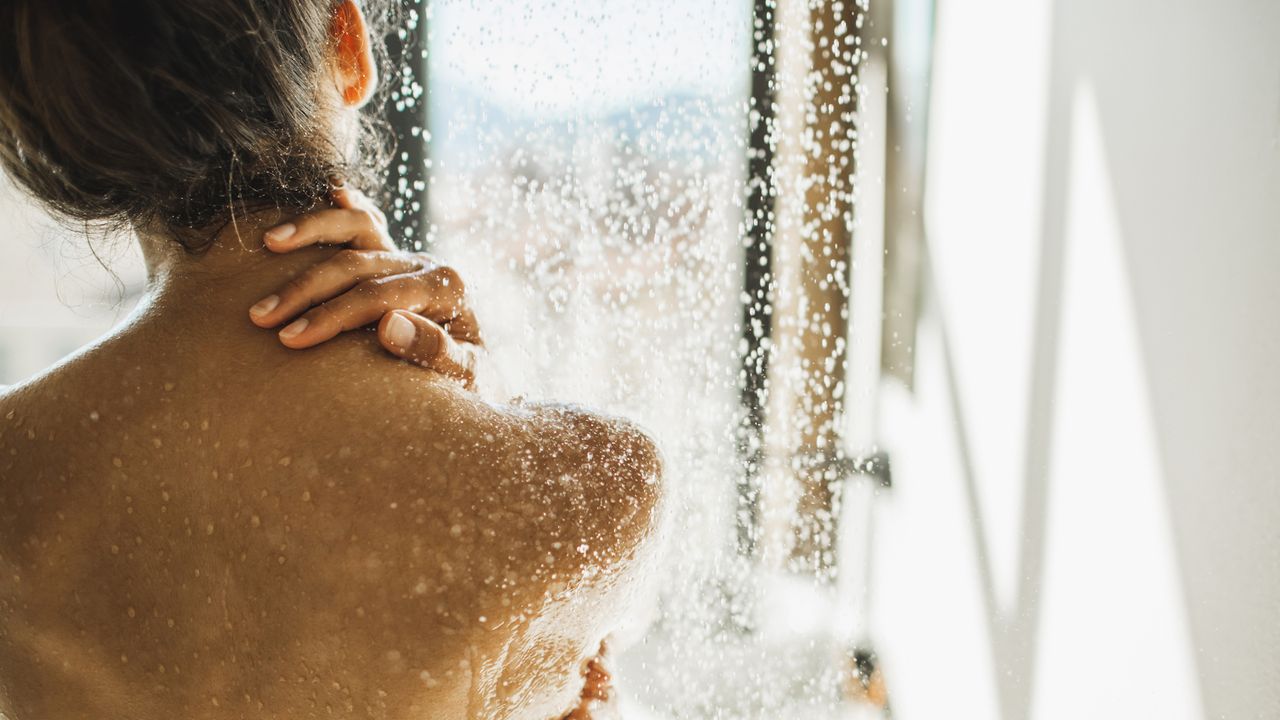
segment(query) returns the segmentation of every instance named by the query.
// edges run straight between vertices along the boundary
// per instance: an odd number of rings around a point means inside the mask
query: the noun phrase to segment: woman
[[[141,245],[151,279],[148,297],[119,331],[46,373],[0,395],[0,717],[10,720],[93,718],[556,718],[596,696],[603,676],[592,660],[616,622],[650,548],[661,492],[659,454],[650,439],[628,423],[571,408],[485,402],[477,393],[478,334],[456,272],[392,249],[376,213],[355,191],[330,188],[328,178],[377,176],[358,111],[376,89],[374,49],[363,13],[352,0],[149,0],[128,4],[9,0],[0,14],[0,161],[11,177],[64,218],[131,229]],[[377,321],[377,333],[345,332]]]

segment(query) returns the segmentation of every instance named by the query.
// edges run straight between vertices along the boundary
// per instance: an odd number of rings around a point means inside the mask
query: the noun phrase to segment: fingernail
[[[283,339],[290,339],[302,333],[307,327],[309,323],[308,319],[304,318],[300,318],[284,328],[279,332],[279,336]]]
[[[416,335],[416,329],[412,322],[398,314],[393,314],[386,324],[386,336],[389,343],[398,348],[404,350],[409,349]]]
[[[292,223],[285,223],[268,230],[265,234],[265,238],[270,241],[275,242],[283,242],[292,236],[296,231],[296,226]]]
[[[250,309],[250,314],[255,317],[261,317],[271,312],[279,305],[280,299],[277,295],[272,294],[254,304]]]

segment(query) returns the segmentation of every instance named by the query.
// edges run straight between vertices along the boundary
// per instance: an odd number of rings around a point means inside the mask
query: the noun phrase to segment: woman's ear
[[[335,55],[335,77],[345,105],[352,107],[361,107],[372,97],[378,81],[368,29],[361,10],[354,0],[342,0],[335,10],[330,29],[330,33]]]

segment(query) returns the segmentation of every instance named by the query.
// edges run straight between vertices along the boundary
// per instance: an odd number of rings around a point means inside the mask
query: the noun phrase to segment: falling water
[[[848,288],[848,241],[853,199],[855,73],[865,6],[826,0],[780,6],[731,0],[643,3],[532,0],[516,5],[468,0],[438,0],[412,6],[414,31],[426,37],[426,82],[404,67],[394,100],[413,106],[425,85],[428,126],[409,135],[426,137],[426,228],[412,239],[460,268],[470,283],[491,351],[509,386],[529,398],[577,402],[636,419],[653,433],[665,453],[673,494],[665,560],[653,579],[653,596],[631,623],[617,671],[627,710],[637,717],[845,717],[850,664],[843,626],[851,609],[833,608],[834,523],[839,511],[829,468],[844,457],[827,441],[837,437]],[[399,166],[397,210],[405,213],[422,200],[405,154]],[[793,452],[765,452],[763,418],[772,414],[771,434],[795,445]],[[767,360],[778,363],[771,397],[759,382]],[[794,57],[777,51],[777,40],[790,38]],[[778,275],[795,280],[796,290],[778,289]],[[777,158],[760,174],[762,152]]]

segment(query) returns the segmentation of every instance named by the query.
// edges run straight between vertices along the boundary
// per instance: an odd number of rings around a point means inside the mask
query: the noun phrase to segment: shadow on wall
[[[1280,627],[1275,616],[1280,590],[1280,483],[1280,447],[1273,439],[1280,422],[1280,381],[1274,371],[1280,364],[1280,283],[1280,52],[1274,33],[1280,26],[1280,4],[1247,0],[1202,4],[1187,1],[1112,3],[1101,0],[1059,0],[1055,11],[1052,102],[1057,105],[1083,83],[1095,89],[1098,122],[1137,331],[1158,460],[1169,510],[1204,707],[1208,717],[1274,717],[1280,710]],[[1091,411],[1104,418],[1110,410],[1104,406]]]
[[[1280,47],[1272,36],[1280,23],[1280,5],[1242,0],[1216,4],[1056,0],[1051,11],[1039,236],[1028,316],[1030,351],[1009,350],[1027,365],[1025,399],[1011,444],[1024,454],[1013,472],[1021,496],[1011,533],[992,523],[1001,513],[983,499],[988,428],[972,421],[992,378],[973,374],[963,360],[997,355],[1001,348],[976,348],[969,327],[955,328],[956,302],[991,278],[956,277],[945,247],[930,292],[943,319],[940,352],[964,490],[993,667],[996,712],[1005,720],[1066,717],[1274,717],[1280,710],[1280,626],[1274,619],[1280,592],[1280,447],[1271,438],[1280,426],[1280,381],[1272,370],[1280,365],[1280,134]],[[942,246],[959,233],[945,222],[931,230]],[[929,191],[952,193],[953,182]],[[1011,543],[1009,564],[999,562]]]

